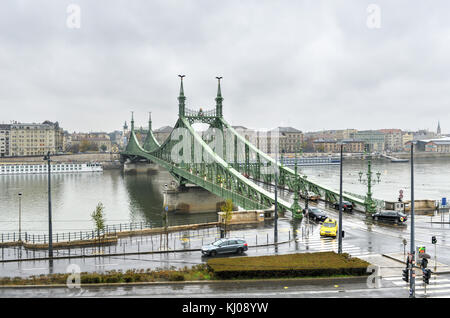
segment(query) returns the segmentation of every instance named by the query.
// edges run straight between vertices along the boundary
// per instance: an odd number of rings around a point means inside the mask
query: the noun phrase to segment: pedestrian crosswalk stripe
[[[398,280],[402,279],[402,278],[395,276],[396,277],[391,276],[393,277],[382,277],[383,280],[390,280],[388,281],[394,280]]]

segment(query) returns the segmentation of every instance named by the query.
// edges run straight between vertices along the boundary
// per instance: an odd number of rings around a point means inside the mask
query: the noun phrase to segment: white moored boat
[[[10,164],[0,164],[0,175],[7,175],[30,174],[43,174],[48,173],[48,167],[46,163],[40,164],[14,164],[8,163]],[[51,173],[67,173],[90,172],[102,172],[104,167],[99,163],[51,163]]]

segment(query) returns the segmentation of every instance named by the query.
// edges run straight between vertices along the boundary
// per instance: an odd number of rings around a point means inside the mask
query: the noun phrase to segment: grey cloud
[[[28,121],[58,120],[65,129],[79,131],[120,129],[124,120],[129,120],[131,110],[135,110],[137,126],[146,126],[148,111],[152,111],[155,127],[174,124],[177,115],[178,73],[187,74],[185,85],[188,107],[213,107],[216,88],[215,75],[223,75],[224,114],[236,125],[267,128],[288,124],[305,131],[325,129],[353,128],[362,129],[398,127],[404,129],[435,128],[438,118],[445,133],[450,124],[446,110],[448,106],[450,31],[447,15],[449,5],[443,1],[436,1],[430,6],[418,1],[377,1],[381,9],[381,29],[371,30],[366,25],[368,1],[174,1],[28,1],[5,1],[0,12],[0,105],[2,112],[0,122],[12,120]],[[72,2],[81,6],[81,29],[71,30],[66,27],[66,8]]]

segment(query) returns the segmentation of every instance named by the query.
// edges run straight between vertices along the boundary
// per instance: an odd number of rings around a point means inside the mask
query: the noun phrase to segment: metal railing
[[[185,116],[190,117],[216,117],[216,111],[215,109],[209,110],[193,110],[185,108]]]
[[[65,242],[89,240],[104,236],[112,235],[120,232],[144,230],[163,227],[163,223],[152,223],[143,221],[141,222],[135,222],[106,225],[104,230],[99,231],[95,230],[73,231],[56,233],[52,235],[52,242]],[[19,232],[0,233],[0,243],[12,243],[21,241],[34,244],[47,244],[49,241],[49,236],[46,234],[38,234],[25,232],[17,233]],[[189,225],[191,224],[182,219],[178,220],[173,220],[169,219],[167,227],[183,225]],[[217,216],[206,217],[201,221],[205,223],[217,222]]]

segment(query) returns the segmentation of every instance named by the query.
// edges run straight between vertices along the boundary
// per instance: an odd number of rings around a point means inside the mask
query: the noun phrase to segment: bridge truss
[[[186,109],[182,75],[181,78],[178,119],[171,134],[162,144],[158,143],[152,132],[151,117],[149,121],[149,133],[141,146],[134,131],[134,120],[132,116],[130,137],[126,148],[121,154],[122,160],[128,160],[133,162],[145,159],[155,163],[168,170],[181,186],[190,183],[201,187],[212,193],[225,199],[231,199],[234,205],[240,206],[244,209],[265,209],[273,207],[275,203],[274,193],[264,188],[261,183],[273,183],[277,174],[279,186],[284,186],[293,191],[312,191],[325,200],[332,203],[339,201],[339,194],[335,191],[308,180],[289,168],[284,166],[257,148],[246,138],[242,136],[222,117],[222,98],[219,78],[215,109],[203,111],[203,109],[195,110]],[[293,204],[278,197],[277,203],[280,210],[293,212]],[[357,197],[349,195],[344,195],[344,200],[350,201],[360,208],[364,209],[364,201]],[[196,132],[192,125],[197,123],[209,124],[209,129],[202,133]]]

